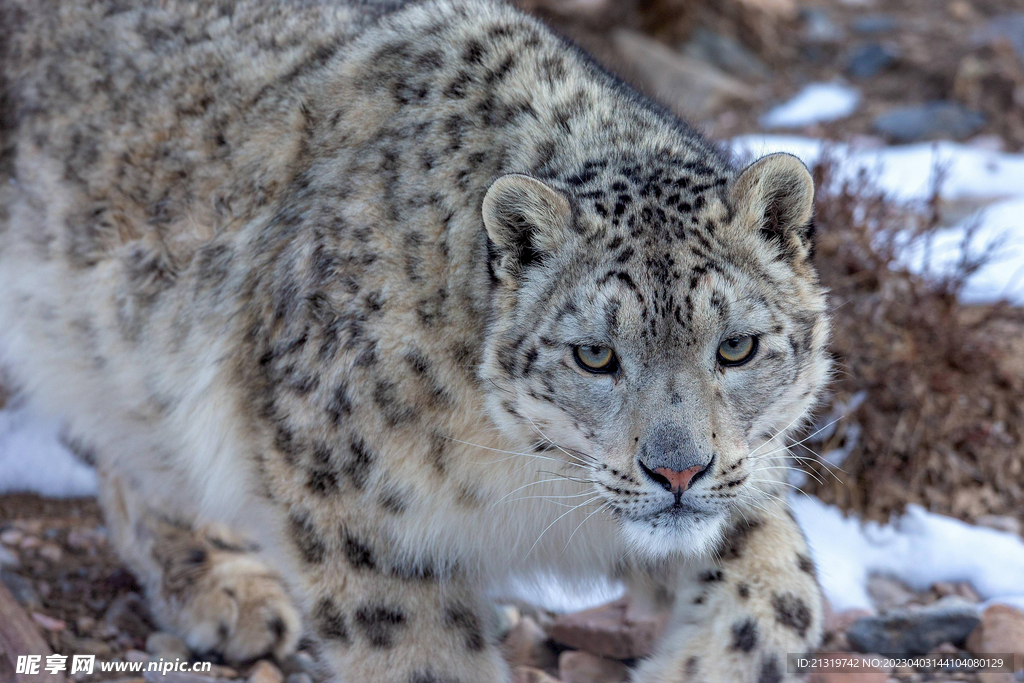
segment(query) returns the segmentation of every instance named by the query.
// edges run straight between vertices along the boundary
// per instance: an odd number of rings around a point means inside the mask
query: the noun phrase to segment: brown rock
[[[918,596],[899,580],[885,575],[873,575],[868,578],[867,591],[875,607],[881,612],[886,612],[906,605],[911,602]]]
[[[171,672],[164,674],[158,671],[148,671],[143,674],[146,683],[217,683],[217,679],[208,676],[186,672]]]
[[[625,665],[618,661],[579,651],[565,651],[560,655],[558,664],[559,678],[563,683],[621,683],[627,680],[630,672]]]
[[[8,529],[0,533],[0,543],[11,546],[17,546],[25,536],[20,530],[11,528],[13,529]]]
[[[552,677],[543,671],[534,668],[526,667],[518,667],[513,670],[512,683],[559,683],[558,679]]]
[[[68,626],[64,621],[50,617],[44,614],[37,612],[33,612],[32,615],[33,620],[47,631],[56,632],[63,631]]]
[[[648,656],[664,628],[664,620],[656,616],[630,618],[627,614],[628,601],[624,598],[608,604],[580,612],[558,616],[547,630],[552,639],[568,647],[585,651],[600,656],[616,659],[626,659]]]
[[[109,659],[112,654],[112,649],[108,644],[101,640],[90,638],[82,638],[74,636],[67,630],[60,632],[59,641],[61,645],[62,652],[72,652],[76,654],[93,655],[105,659]]]
[[[56,544],[50,543],[45,543],[38,549],[38,554],[45,559],[53,563],[59,563],[63,556],[63,551]]]
[[[523,667],[539,669],[545,669],[554,668],[557,663],[557,655],[548,644],[548,635],[530,616],[522,616],[517,624],[509,633],[502,645],[504,656],[511,667]]]
[[[796,2],[793,0],[740,0],[740,4],[748,11],[759,11],[771,16],[787,20],[793,19],[796,15]]]
[[[268,660],[260,660],[250,669],[246,683],[284,683],[284,677],[280,669]]]
[[[968,637],[966,645],[969,651],[975,654],[1014,653],[1014,671],[1024,670],[1024,613],[1010,606],[996,604],[987,608],[981,615],[981,622]]]
[[[675,110],[679,114],[695,120],[705,120],[732,105],[749,104],[757,98],[749,86],[719,70],[707,62],[680,54],[665,45],[638,32],[621,28],[612,34],[612,40],[617,53],[629,69],[641,82],[647,92]]]
[[[823,625],[823,630],[827,633],[844,633],[849,626],[860,619],[867,616],[872,616],[872,612],[864,609],[855,608],[837,612],[827,611],[825,617]]]
[[[953,583],[949,582],[940,582],[933,585],[932,589],[940,599],[952,595],[963,598],[971,602],[976,603],[981,602],[981,598],[970,583],[964,582]]]
[[[851,666],[841,671],[811,673],[806,683],[888,683],[888,673],[876,667],[866,666]],[[860,657],[856,654],[851,654],[850,657]]]

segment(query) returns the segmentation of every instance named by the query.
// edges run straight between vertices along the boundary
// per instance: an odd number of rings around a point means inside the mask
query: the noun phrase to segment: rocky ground
[[[98,507],[92,499],[77,499],[57,502],[28,495],[0,495],[0,590],[7,589],[54,654],[91,654],[103,661],[137,661],[186,659],[212,662],[210,674],[146,674],[145,683],[211,683],[212,679],[245,680],[249,683],[314,683],[322,679],[309,652],[302,651],[284,661],[230,662],[193,656],[181,640],[156,630],[148,615],[137,584],[112,553]],[[969,584],[937,584],[919,593],[887,577],[874,577],[868,588],[879,614],[855,611],[828,614],[823,652],[907,654],[1024,653],[1024,614],[1009,607],[993,606],[978,615],[979,596]],[[507,657],[522,683],[615,683],[625,681],[631,666],[650,651],[666,621],[664,614],[638,614],[625,599],[576,614],[556,615],[532,604],[496,605],[498,631]],[[855,673],[814,674],[812,683],[907,683],[923,681],[974,681],[978,683],[1009,683],[1024,680],[1024,675],[860,668]],[[95,672],[92,676],[74,675],[71,680],[87,683],[125,679]],[[7,682],[0,663],[0,681]]]
[[[853,115],[796,129],[792,133],[879,145],[947,138],[1015,152],[1024,147],[1024,10],[1017,0],[519,0],[587,47],[607,64],[718,139],[763,130],[762,115],[812,82],[839,82],[856,88],[862,100]],[[846,188],[819,196],[819,265],[837,304],[835,353],[843,369],[827,412],[863,393],[869,398],[834,428],[805,444],[818,453],[848,447],[845,473],[818,471],[823,483],[810,482],[806,490],[866,517],[882,520],[908,502],[1020,534],[1024,510],[1024,312],[1000,306],[965,306],[957,303],[954,286],[931,287],[891,267],[891,256],[876,250],[877,225],[909,218],[866,190]],[[94,500],[51,501],[28,495],[0,495],[0,591],[8,590],[27,621],[56,654],[93,654],[104,661],[193,657],[178,639],[154,631],[134,580],[113,555]],[[1024,614],[998,605],[978,613],[979,598],[970,584],[937,584],[920,593],[882,576],[869,585],[878,615],[850,612],[829,615],[824,651],[907,653],[1024,653]],[[664,618],[636,614],[624,603],[584,613],[558,616],[531,605],[496,605],[506,654],[522,682],[611,683],[624,680],[631,665],[649,651]],[[215,662],[210,675],[147,676],[144,683],[207,683],[213,678],[263,683],[314,683],[319,677],[307,652],[283,662]],[[815,682],[976,681],[983,683],[1024,682],[1024,675],[860,669],[857,674],[821,674]],[[952,207],[936,205],[914,218],[923,230],[935,227]],[[0,646],[0,683],[11,678]]]

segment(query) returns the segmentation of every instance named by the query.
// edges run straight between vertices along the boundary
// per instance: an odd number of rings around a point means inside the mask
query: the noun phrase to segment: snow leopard
[[[774,153],[742,167],[667,110],[619,80],[538,20],[496,0],[237,0],[0,0],[2,91],[0,222],[0,349],[21,391],[34,408],[62,418],[71,442],[95,464],[112,544],[143,586],[157,625],[183,638],[193,651],[238,660],[287,655],[308,642],[328,679],[348,683],[485,683],[513,680],[498,643],[492,598],[516,583],[551,576],[567,583],[621,582],[672,611],[664,638],[633,674],[636,683],[696,681],[770,683],[793,679],[784,655],[813,650],[821,633],[823,602],[808,547],[784,502],[788,440],[805,422],[829,375],[827,298],[813,267],[813,179],[797,157]]]

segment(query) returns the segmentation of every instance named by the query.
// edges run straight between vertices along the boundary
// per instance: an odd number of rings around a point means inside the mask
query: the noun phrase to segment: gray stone
[[[678,113],[694,121],[703,121],[730,107],[748,105],[756,100],[756,95],[749,85],[723,72],[707,62],[686,56],[639,32],[620,28],[612,33],[612,43],[625,64],[648,91],[661,94],[663,101]]]
[[[870,78],[881,72],[893,63],[897,56],[895,51],[879,43],[870,43],[856,48],[847,59],[846,68],[847,74],[855,78]]]
[[[802,37],[806,42],[815,43],[837,43],[843,41],[844,35],[843,29],[833,22],[826,11],[820,8],[809,7],[801,9],[800,17],[803,21]]]
[[[29,610],[35,610],[40,608],[42,604],[41,599],[32,584],[32,582],[13,572],[4,570],[0,570],[0,579],[10,591],[14,597],[16,601]]]
[[[899,23],[897,19],[891,15],[878,13],[880,14],[871,14],[856,18],[852,23],[853,31],[863,34],[875,34],[891,32],[895,30],[899,27]]]
[[[881,616],[864,617],[853,623],[846,631],[846,639],[857,652],[908,655],[927,654],[943,643],[950,643],[961,648],[970,634],[980,622],[975,606],[957,597],[947,597],[924,608],[896,610]]]
[[[700,26],[693,33],[689,41],[682,46],[682,51],[685,55],[711,63],[726,73],[749,80],[760,80],[769,77],[769,70],[763,62],[733,37],[716,33]]]
[[[877,116],[873,122],[873,128],[877,132],[899,142],[909,142],[937,138],[963,139],[970,136],[985,125],[984,115],[953,102],[945,101],[933,101],[928,103],[894,109]]]
[[[169,633],[157,631],[152,633],[147,637],[145,646],[146,651],[160,658],[168,660],[182,659],[187,660],[190,658],[191,654],[187,644],[181,639]]]
[[[147,637],[151,630],[148,614],[148,609],[145,602],[139,594],[133,592],[121,595],[112,601],[104,616],[104,625],[116,633],[122,632],[137,640],[143,640]]]
[[[285,683],[313,683],[312,677],[308,673],[300,672],[296,672],[288,675],[285,680]]]
[[[159,671],[144,671],[143,677],[147,683],[216,683],[218,679],[193,673],[183,672],[169,672],[164,674]]]
[[[0,567],[18,567],[20,563],[18,556],[3,546],[0,546]]]
[[[874,574],[869,577],[866,588],[876,609],[880,613],[903,607],[912,602],[918,596],[912,590],[899,580],[885,575]]]

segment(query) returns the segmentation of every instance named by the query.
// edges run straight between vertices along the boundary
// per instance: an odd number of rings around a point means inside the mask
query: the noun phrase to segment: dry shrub
[[[941,225],[941,204],[937,190],[924,206],[908,207],[889,199],[866,174],[837,183],[834,162],[826,159],[816,167],[818,244],[816,258],[824,284],[830,289],[835,323],[832,350],[838,364],[831,405],[840,407],[854,396],[863,400],[855,410],[807,442],[818,455],[849,451],[839,471],[810,462],[817,479],[804,488],[826,501],[881,522],[910,503],[969,520],[985,514],[1024,516],[1024,362],[1024,314],[1005,304],[974,306],[961,303],[957,296],[967,278],[989,256],[970,254],[965,243],[956,272],[942,279],[927,280],[900,267],[898,257],[907,246],[894,236],[911,234],[914,241],[926,240]]]

